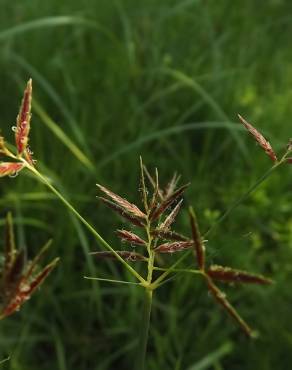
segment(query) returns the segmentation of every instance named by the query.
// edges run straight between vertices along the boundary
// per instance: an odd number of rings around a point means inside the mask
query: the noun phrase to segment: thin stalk
[[[115,256],[124,266],[129,272],[133,275],[144,285],[146,282],[144,278],[138,273],[127,263],[119,255],[101,236],[95,229],[92,225],[87,222],[86,220],[54,186],[38,171],[26,161],[22,160],[27,168],[34,174],[36,178],[45,184],[62,202],[66,206],[84,225],[95,237],[104,247],[112,252]]]
[[[111,279],[95,277],[92,277],[84,276],[84,279],[91,280],[95,280],[105,282],[111,283],[115,283],[131,285],[141,286],[141,283],[137,283],[126,281]]]
[[[174,269],[176,268],[172,269],[172,272],[180,273],[182,272],[186,273],[201,274],[202,276],[202,272],[201,270],[189,269]],[[168,269],[167,268],[153,267],[153,270],[160,271],[168,271]]]
[[[144,297],[143,309],[142,316],[142,320],[140,328],[139,341],[137,357],[136,370],[145,370],[146,357],[148,340],[150,323],[151,312],[152,304],[152,299],[153,291],[150,289],[145,288]]]
[[[205,237],[215,229],[220,223],[224,221],[233,210],[244,201],[245,201],[254,190],[258,188],[260,184],[261,184],[270,176],[273,171],[283,163],[282,160],[275,164],[265,173],[241,196],[230,206],[214,224],[208,229],[204,235],[204,237]]]
[[[147,285],[145,287],[142,318],[142,322],[140,328],[138,348],[137,357],[136,370],[144,370],[145,366],[149,333],[150,322],[151,316],[152,302],[153,290],[151,285],[152,281],[152,277],[154,265],[155,254],[154,249],[152,245],[153,239],[150,232],[151,224],[147,216],[147,223],[145,229],[148,239],[147,245],[148,259],[148,264]]]
[[[274,170],[284,163],[287,156],[287,152],[278,163],[276,163],[265,173],[241,196],[229,207],[217,221],[217,222],[210,227],[203,236],[204,238],[212,232],[220,223],[224,221],[227,216],[239,205],[245,200],[271,175]],[[161,275],[155,280],[153,284],[152,284],[154,288],[157,288],[164,279],[172,272],[176,269],[176,267],[188,257],[191,251],[191,250],[188,251],[172,265]]]

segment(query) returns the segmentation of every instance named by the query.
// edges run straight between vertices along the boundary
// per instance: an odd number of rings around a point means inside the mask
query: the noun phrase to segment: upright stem
[[[142,320],[140,328],[138,348],[136,370],[144,370],[145,368],[147,349],[148,340],[151,315],[152,303],[153,290],[151,286],[152,281],[152,277],[154,266],[155,253],[152,246],[153,239],[150,232],[151,224],[147,216],[147,224],[145,228],[148,240],[147,244],[148,260],[147,286],[145,286],[144,299],[143,305]]]
[[[151,289],[145,288],[144,297],[142,317],[142,321],[140,326],[139,341],[137,357],[136,370],[145,370],[146,357],[148,340],[150,323],[151,312],[152,304],[152,298],[153,292]]]

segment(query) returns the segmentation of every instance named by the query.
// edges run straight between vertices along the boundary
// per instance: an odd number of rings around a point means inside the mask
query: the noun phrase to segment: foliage
[[[40,5],[36,0],[16,4],[5,0],[1,14],[1,74],[2,78],[1,121],[2,135],[8,139],[11,123],[18,105],[18,92],[29,75],[34,79],[35,95],[33,110],[35,124],[31,140],[38,157],[38,168],[96,225],[102,225],[103,236],[119,249],[117,240],[111,231],[117,227],[114,218],[93,200],[96,194],[93,184],[98,181],[136,201],[131,192],[135,187],[137,158],[140,153],[149,167],[160,167],[160,178],[164,179],[176,169],[192,184],[185,197],[185,203],[194,205],[200,217],[201,230],[207,230],[242,193],[264,173],[269,163],[246,138],[234,114],[238,112],[255,122],[272,144],[277,154],[284,150],[290,132],[291,102],[291,59],[289,14],[291,3],[272,0],[263,4],[247,1],[239,7],[235,2],[172,1],[122,2],[89,1],[51,1]],[[192,275],[178,277],[160,288],[159,300],[155,298],[150,339],[149,368],[184,369],[191,363],[198,367],[249,369],[251,362],[256,369],[286,369],[290,363],[291,326],[290,321],[291,235],[291,166],[279,170],[221,223],[207,243],[206,262],[239,266],[245,270],[259,270],[277,282],[265,290],[250,286],[243,290],[227,287],[234,303],[248,321],[259,329],[261,335],[256,342],[249,343],[213,308],[198,279],[194,280]],[[54,196],[24,172],[15,179],[1,179],[3,220],[8,210],[14,211],[18,239],[21,245],[37,246],[49,236],[54,236],[53,255],[62,255],[62,264],[37,296],[17,314],[1,322],[1,359],[14,350],[8,366],[12,369],[66,368],[95,369],[130,368],[126,358],[134,358],[137,338],[135,329],[140,323],[141,295],[135,287],[122,286],[109,286],[104,283],[79,279],[83,275],[113,277],[120,280],[132,279],[115,261],[99,262],[88,252],[98,248],[92,237],[56,201]],[[175,226],[186,233],[189,227],[188,216],[183,213]],[[193,262],[191,255],[184,267],[188,268]],[[133,320],[137,326],[128,327]]]

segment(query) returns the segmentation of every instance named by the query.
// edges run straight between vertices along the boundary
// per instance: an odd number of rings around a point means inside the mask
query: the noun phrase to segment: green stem
[[[145,292],[142,317],[142,323],[141,321],[139,340],[138,352],[137,357],[136,370],[145,370],[146,355],[147,351],[147,347],[149,332],[150,322],[152,303],[152,299],[153,291],[150,289],[145,288]]]
[[[145,229],[147,235],[148,241],[147,243],[148,261],[147,286],[145,286],[144,298],[143,307],[142,320],[140,328],[137,356],[136,370],[145,370],[145,364],[147,351],[147,347],[149,332],[151,314],[152,304],[152,300],[153,290],[151,285],[152,281],[152,277],[154,268],[155,252],[152,244],[153,240],[150,232],[151,228],[151,222],[147,216],[147,223]]]
[[[131,273],[144,285],[146,282],[144,278],[138,273],[127,263],[121,257],[101,236],[95,229],[92,225],[87,222],[86,220],[67,200],[45,177],[32,166],[23,160],[26,166],[36,177],[38,179],[46,185],[63,203],[67,207],[84,225],[95,237],[104,247],[112,252],[115,256],[124,266]]]
[[[141,286],[141,283],[137,283],[126,281],[111,279],[95,277],[91,277],[85,276],[83,277],[88,280],[93,280],[105,282],[112,283],[117,283],[121,284],[132,285]]]
[[[260,184],[261,184],[270,176],[273,171],[283,163],[282,160],[275,164],[263,175],[241,196],[225,211],[222,215],[207,231],[204,235],[204,237],[205,237],[215,229],[220,223],[224,221],[233,210],[244,201],[245,201],[254,190],[258,188]]]

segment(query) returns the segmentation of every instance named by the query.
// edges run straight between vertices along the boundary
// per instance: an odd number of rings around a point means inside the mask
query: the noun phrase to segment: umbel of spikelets
[[[161,189],[158,179],[158,171],[153,178],[141,161],[141,181],[142,207],[137,206],[101,185],[96,185],[106,197],[99,197],[102,202],[131,224],[131,230],[119,229],[116,233],[123,243],[131,244],[131,250],[120,250],[116,251],[125,261],[136,262],[148,262],[147,239],[152,238],[153,251],[156,257],[162,254],[174,254],[183,252],[187,250],[193,250],[199,272],[205,281],[207,289],[211,295],[239,325],[246,335],[251,337],[255,334],[229,301],[225,293],[217,286],[215,282],[238,284],[255,284],[266,285],[273,282],[264,276],[220,265],[210,265],[206,264],[205,243],[201,235],[196,217],[192,208],[189,209],[189,216],[191,233],[190,237],[180,234],[172,228],[183,202],[183,195],[189,184],[178,187],[179,176],[174,175],[165,188]],[[116,259],[115,255],[111,252],[92,252],[98,259]],[[145,175],[154,191],[149,195],[145,185]],[[133,251],[133,246],[139,248],[139,252]]]
[[[59,259],[57,258],[52,261],[44,267],[40,268],[39,263],[49,246],[50,242],[49,241],[31,261],[26,260],[25,252],[23,248],[19,249],[16,248],[11,214],[8,214],[6,218],[6,223],[4,239],[4,248],[2,260],[2,264],[0,267],[0,320],[16,312],[32,295],[36,290],[44,281],[56,265]]]

